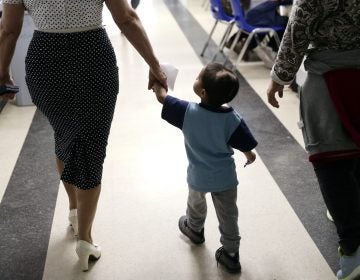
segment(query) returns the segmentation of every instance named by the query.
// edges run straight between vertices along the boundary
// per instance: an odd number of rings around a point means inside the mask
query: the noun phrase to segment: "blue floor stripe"
[[[0,280],[37,280],[42,279],[47,253],[55,207],[57,198],[59,182],[59,177],[56,171],[55,165],[53,136],[52,129],[43,115],[37,111],[35,115],[9,182],[0,205]]]

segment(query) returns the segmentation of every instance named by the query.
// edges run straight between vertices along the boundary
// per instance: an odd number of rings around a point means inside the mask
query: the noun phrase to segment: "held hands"
[[[166,91],[166,90],[159,82],[155,82],[152,88],[153,92],[157,94],[159,94],[163,91],[167,92]]]
[[[153,89],[154,84],[157,82],[161,84],[165,89],[167,92],[168,88],[167,83],[167,78],[165,73],[161,70],[160,66],[159,66],[155,68],[154,67],[149,69],[149,75],[148,90]]]
[[[158,82],[155,82],[153,85],[152,89],[155,93],[157,98],[159,102],[163,104],[167,95],[167,90],[163,85]]]
[[[283,96],[283,90],[284,86],[279,84],[276,82],[272,80],[267,90],[268,103],[269,103],[274,107],[278,108],[280,107],[278,102],[275,96],[277,91],[280,98],[284,97]]]

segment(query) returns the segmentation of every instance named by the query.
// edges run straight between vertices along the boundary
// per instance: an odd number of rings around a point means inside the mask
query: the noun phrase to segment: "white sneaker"
[[[342,280],[355,280],[360,278],[360,246],[353,255],[349,256],[345,255],[339,247],[340,263],[340,269],[337,273],[337,279]]]

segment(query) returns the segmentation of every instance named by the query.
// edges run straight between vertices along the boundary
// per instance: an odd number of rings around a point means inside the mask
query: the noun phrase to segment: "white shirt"
[[[2,0],[3,4],[23,4],[33,19],[36,29],[41,30],[61,30],[85,28],[99,26],[102,24],[102,12],[104,0]]]

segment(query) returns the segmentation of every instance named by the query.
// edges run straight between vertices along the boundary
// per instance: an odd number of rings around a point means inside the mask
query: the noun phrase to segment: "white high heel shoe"
[[[79,258],[80,264],[82,271],[86,271],[88,270],[88,266],[89,260],[94,261],[99,259],[101,255],[101,247],[95,244],[92,244],[86,241],[82,240],[77,240],[76,252]]]
[[[77,209],[71,209],[69,213],[68,219],[70,224],[74,231],[74,235],[77,236],[78,236],[78,222],[77,213]]]

